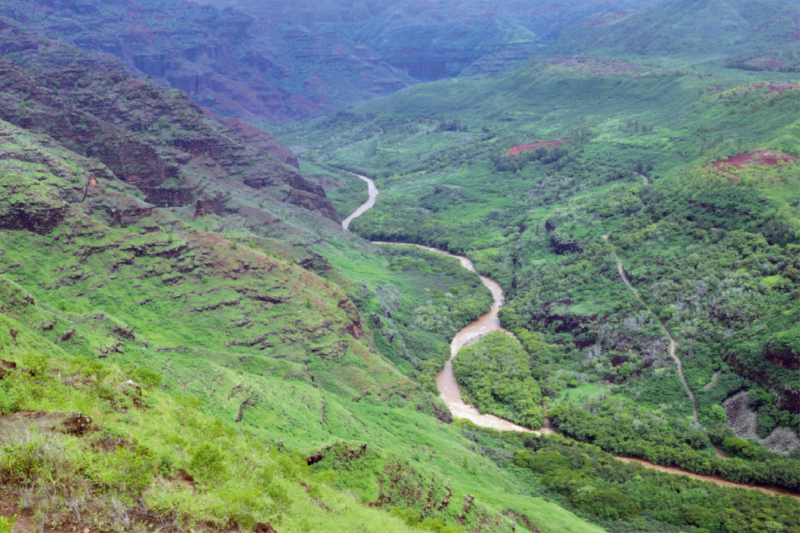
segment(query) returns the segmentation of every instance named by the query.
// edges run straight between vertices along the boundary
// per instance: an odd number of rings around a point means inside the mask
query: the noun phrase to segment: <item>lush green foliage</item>
[[[9,518],[4,517],[0,517],[0,533],[12,533],[16,522],[15,517]]]
[[[542,396],[538,385],[531,375],[529,356],[521,346],[509,335],[499,332],[494,332],[461,349],[453,362],[454,375],[461,386],[462,395],[482,412],[489,412],[531,428],[537,429],[542,426],[543,418],[541,404]]]
[[[61,86],[63,71],[22,69],[5,58],[5,117],[40,131],[34,135],[0,122],[4,135],[0,182],[0,355],[20,365],[0,374],[1,423],[31,411],[92,413],[96,429],[83,436],[38,432],[5,442],[0,458],[3,488],[41,527],[68,496],[97,523],[138,505],[183,527],[216,528],[233,518],[245,527],[270,519],[280,530],[329,531],[599,531],[580,516],[615,532],[798,531],[796,500],[728,489],[615,462],[607,452],[560,437],[499,436],[451,419],[433,385],[453,334],[488,308],[490,297],[478,278],[450,258],[409,247],[373,247],[313,211],[284,203],[290,199],[330,209],[318,186],[329,189],[339,214],[348,214],[364,196],[363,183],[337,168],[377,177],[379,203],[351,226],[363,238],[422,243],[465,254],[504,287],[507,302],[500,319],[522,344],[498,332],[464,349],[454,363],[466,396],[481,409],[536,427],[541,423],[543,402],[561,431],[613,451],[735,480],[798,488],[798,462],[769,452],[759,439],[781,425],[790,433],[797,428],[800,198],[797,161],[718,171],[712,162],[749,151],[800,155],[800,96],[789,74],[702,67],[689,71],[619,60],[558,58],[535,61],[508,75],[425,84],[357,109],[282,129],[291,145],[302,145],[309,181],[237,142],[217,162],[181,151],[189,140],[220,141],[216,123],[177,93],[88,72],[74,87]],[[114,166],[121,140],[140,140],[166,162],[190,161],[154,195],[160,209],[141,202],[137,190],[101,163],[69,152],[84,148]],[[755,434],[726,428],[728,398],[742,390],[759,417]],[[100,124],[107,86],[119,96],[118,126]],[[175,207],[171,192],[205,190],[210,203]],[[505,156],[517,144],[563,140],[557,147]],[[15,57],[60,69],[33,44]],[[131,156],[126,172],[152,160]],[[786,28],[783,18],[755,40]],[[768,15],[747,12],[749,26]],[[94,136],[119,130],[101,143]],[[735,457],[718,458],[713,446]]]
[[[498,466],[515,471],[522,469],[535,474],[526,478],[526,484],[533,493],[547,494],[569,508],[575,509],[610,531],[625,533],[656,533],[749,532],[796,531],[800,524],[800,502],[795,498],[770,495],[759,491],[728,487],[643,467],[637,463],[624,463],[594,446],[557,435],[545,436],[505,433],[479,428],[466,423],[463,432],[479,445],[487,457],[492,457]]]
[[[425,362],[449,354],[449,341],[456,332],[487,311],[491,303],[491,295],[477,275],[464,269],[457,259],[410,246],[380,246],[387,269],[374,278],[362,278],[363,285],[358,298],[363,313],[368,314],[376,348],[400,368],[408,372],[421,371],[424,375]],[[391,283],[386,282],[387,271],[392,277]],[[437,362],[436,370],[442,366]],[[435,394],[435,386],[430,390]]]
[[[630,416],[610,416],[612,412],[607,411],[594,416],[574,406],[557,406],[547,412],[554,425],[563,433],[583,442],[594,444],[613,454],[641,458],[665,466],[677,466],[689,471],[707,475],[718,475],[727,480],[740,483],[780,486],[795,491],[800,491],[800,462],[767,452],[761,453],[760,462],[747,462],[736,458],[723,459],[707,451],[710,443],[709,438],[704,432],[697,430],[676,431],[669,428],[653,428]],[[729,437],[720,443],[726,451],[739,454],[746,452],[745,457],[752,460],[755,456],[746,440]]]
[[[153,520],[172,520],[178,528],[194,522],[198,531],[212,529],[232,518],[245,525],[257,520],[271,520],[278,530],[406,531],[405,522],[361,503],[377,500],[385,464],[408,464],[426,494],[432,475],[452,489],[452,505],[424,513],[431,530],[452,527],[463,513],[465,531],[511,531],[513,520],[501,514],[508,510],[537,518],[535,523],[555,533],[600,531],[552,503],[519,496],[509,504],[507,487],[516,485],[513,473],[494,470],[455,429],[440,423],[450,417],[438,396],[413,382],[414,366],[399,358],[400,373],[388,357],[403,343],[418,358],[437,357],[448,346],[448,331],[427,331],[416,309],[433,306],[455,330],[487,308],[491,297],[476,275],[461,268],[456,260],[425,251],[375,248],[337,229],[337,238],[319,245],[332,262],[316,256],[326,279],[293,263],[293,234],[263,240],[227,216],[192,217],[193,209],[158,209],[131,219],[121,228],[108,213],[136,197],[133,190],[95,161],[90,169],[100,178],[81,204],[90,170],[80,168],[73,183],[72,160],[85,160],[43,139],[0,122],[7,135],[0,192],[10,199],[2,209],[27,208],[28,218],[2,218],[3,277],[0,281],[0,357],[35,373],[35,379],[17,371],[0,380],[0,415],[23,416],[30,411],[91,413],[99,429],[81,437],[40,432],[32,441],[4,443],[13,459],[15,482],[2,484],[2,499],[24,504],[20,511],[37,525],[53,523],[53,510],[63,513],[65,498],[74,496],[75,510],[92,522],[116,523],[131,530],[147,524],[131,505],[141,499]],[[364,443],[374,452],[362,484],[350,488],[335,469],[319,479],[306,475],[305,459],[340,441]],[[287,206],[299,233],[312,224],[301,210]],[[260,478],[258,461],[266,468],[276,464],[275,484]],[[125,394],[128,379],[146,391],[139,400]],[[128,512],[130,523],[110,518],[115,510]],[[30,502],[19,498],[26,491],[42,496]],[[298,469],[280,466],[282,453]],[[31,228],[6,227],[26,219]],[[391,308],[394,327],[381,317]],[[277,463],[267,455],[266,446],[280,456]],[[461,506],[468,494],[472,503],[468,510]],[[72,510],[60,520],[77,519]],[[334,230],[323,222],[322,235]],[[194,477],[193,487],[180,470]]]
[[[800,186],[797,161],[717,171],[708,164],[744,152],[774,150],[796,155],[800,94],[796,89],[772,90],[769,83],[793,81],[785,74],[705,69],[690,73],[633,64],[615,73],[621,65],[603,61],[535,61],[511,75],[488,79],[460,79],[419,86],[345,114],[312,122],[299,130],[311,149],[303,155],[310,160],[376,175],[381,194],[375,207],[353,223],[353,230],[366,238],[417,242],[469,255],[480,272],[501,282],[507,296],[501,323],[515,334],[531,357],[531,372],[550,401],[592,408],[592,397],[631,402],[677,434],[690,430],[693,405],[669,351],[670,343],[661,322],[675,340],[687,384],[695,398],[705,444],[702,459],[726,415],[723,402],[741,390],[765,390],[750,406],[759,412],[758,433],[763,437],[779,426],[795,428],[797,379],[792,338],[798,310],[797,254]],[[532,150],[515,158],[503,155],[514,145],[570,138],[555,149]],[[752,440],[740,455],[752,454],[759,463],[767,459],[762,445]],[[436,369],[432,361],[421,373],[429,387]],[[622,283],[619,264],[640,296]],[[459,119],[460,131],[448,131],[441,125]]]
[[[140,408],[119,384],[136,375],[136,370],[129,372],[88,359],[48,359],[42,363],[46,367],[34,377],[18,370],[0,381],[0,397],[14,399],[13,411],[65,410],[92,412],[95,431],[82,437],[49,432],[29,433],[22,424],[18,436],[5,435],[0,453],[0,473],[5,489],[28,494],[28,511],[41,518],[62,510],[65,499],[71,498],[77,510],[84,509],[83,524],[121,529],[132,527],[140,500],[149,510],[161,516],[171,516],[175,526],[182,528],[220,526],[234,519],[248,528],[257,522],[273,522],[277,527],[332,531],[351,531],[355,524],[366,520],[379,530],[408,531],[403,525],[382,512],[359,506],[353,498],[332,490],[309,472],[304,458],[277,445],[265,447],[263,442],[203,414],[201,403],[171,397],[153,388],[140,399]],[[335,521],[316,502],[321,498],[338,513]],[[33,355],[23,347],[15,353],[22,365]],[[16,322],[18,333],[32,339],[32,332]],[[189,484],[182,480],[181,468],[195,479]],[[125,523],[113,518],[121,513],[133,515]],[[303,491],[298,482],[312,489]]]

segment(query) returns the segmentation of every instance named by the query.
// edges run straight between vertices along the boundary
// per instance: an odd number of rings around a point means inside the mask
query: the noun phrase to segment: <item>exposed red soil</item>
[[[754,84],[751,90],[760,89],[766,88],[768,94],[777,93],[781,95],[788,90],[793,89],[800,89],[800,83],[784,82],[779,83],[761,84]]]
[[[765,68],[776,69],[786,65],[786,63],[780,60],[774,58],[768,57],[761,57],[744,62],[748,65]]]
[[[517,156],[523,152],[532,150],[540,147],[544,147],[548,148],[555,147],[572,139],[570,138],[566,138],[559,140],[555,141],[543,142],[539,142],[530,144],[520,145],[513,147],[506,151],[505,155],[510,156]]]
[[[723,160],[712,163],[712,167],[716,170],[724,172],[727,167],[733,167],[737,169],[743,169],[751,164],[760,165],[775,166],[781,163],[800,159],[795,156],[771,150],[758,151],[736,155]]]

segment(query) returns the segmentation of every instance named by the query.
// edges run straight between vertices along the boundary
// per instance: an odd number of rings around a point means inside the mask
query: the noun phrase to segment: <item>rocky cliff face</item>
[[[48,64],[49,43],[33,39],[19,28],[0,22],[0,51],[17,50],[7,59],[0,59],[0,119],[31,131],[47,134],[69,150],[99,160],[120,180],[137,188],[148,203],[161,207],[173,207],[198,202],[220,214],[226,209],[236,209],[220,199],[230,195],[231,189],[251,188],[250,199],[276,200],[300,206],[323,214],[338,222],[338,216],[323,190],[312,185],[283,163],[297,163],[292,155],[265,132],[238,122],[232,122],[233,130],[206,113],[183,93],[158,87],[131,77],[124,72],[102,69],[103,65],[84,60],[84,65],[74,64],[64,67]],[[59,54],[68,60],[70,48],[59,47]],[[23,68],[21,64],[37,65],[42,68]],[[245,137],[258,142],[250,146]]]
[[[287,379],[313,379],[306,366],[312,359],[338,361],[362,334],[361,318],[343,291],[287,260],[195,228],[174,217],[175,211],[158,209],[136,198],[137,187],[119,180],[106,165],[69,151],[46,134],[33,133],[0,120],[0,250],[0,273],[27,286],[39,301],[71,309],[75,318],[85,309],[103,308],[76,320],[93,326],[112,321],[106,313],[125,318],[127,326],[113,324],[100,342],[90,343],[60,318],[35,326],[66,350],[71,346],[82,355],[112,359],[134,348],[150,350],[152,356],[162,351],[185,351],[211,347],[219,351],[229,351],[242,362],[256,358],[264,363],[274,356]],[[164,313],[158,321],[151,320],[154,307]],[[170,334],[158,335],[159,327]],[[313,296],[313,310],[308,307]]]
[[[372,97],[384,95],[413,83],[409,76],[362,49],[357,49],[341,39],[314,33],[290,23],[254,17],[229,9],[222,10],[177,0],[144,0],[137,2],[126,0],[12,0],[0,6],[0,14],[34,27],[49,36],[75,45],[95,56],[114,56],[135,74],[165,81],[221,115],[259,122],[283,122],[319,115]]]
[[[250,125],[236,118],[222,119],[222,121],[228,128],[252,147],[266,154],[275,158],[282,163],[293,167],[299,170],[299,163],[296,155],[265,131]]]

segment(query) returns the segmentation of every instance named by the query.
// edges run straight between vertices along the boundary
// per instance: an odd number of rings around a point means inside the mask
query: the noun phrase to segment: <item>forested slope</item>
[[[499,78],[450,80],[416,87],[347,113],[283,129],[286,139],[312,138],[303,157],[319,165],[333,165],[373,176],[381,193],[377,205],[350,225],[354,231],[370,239],[420,243],[468,255],[480,272],[500,281],[506,293],[502,324],[516,334],[527,353],[530,376],[536,380],[556,428],[615,453],[737,481],[778,485],[797,492],[798,417],[794,338],[800,295],[796,272],[800,227],[797,137],[800,87],[792,75],[711,69],[691,73],[616,59],[572,60],[536,60],[514,73]],[[518,362],[488,340],[466,350],[459,381],[466,394],[479,408],[514,418],[523,404],[516,390]],[[514,366],[508,379],[476,379],[476,369],[490,374],[503,365]],[[686,382],[682,383],[666,331],[673,337]],[[624,284],[620,267],[632,285]]]

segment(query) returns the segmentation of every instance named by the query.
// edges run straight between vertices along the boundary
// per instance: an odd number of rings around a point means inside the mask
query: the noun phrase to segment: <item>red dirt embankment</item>
[[[723,160],[717,161],[712,163],[712,167],[716,170],[721,171],[725,171],[726,167],[732,166],[736,169],[743,169],[751,164],[760,165],[775,166],[783,162],[800,159],[795,156],[771,150],[758,151],[736,155]]]
[[[753,90],[766,88],[768,94],[777,93],[781,95],[788,90],[793,89],[800,89],[800,84],[796,83],[788,82],[782,82],[780,83],[758,84],[754,84],[750,90]]]
[[[572,138],[566,138],[559,140],[555,141],[543,142],[539,142],[530,144],[520,145],[513,147],[506,151],[505,155],[510,156],[517,156],[523,152],[532,150],[541,147],[551,148],[568,141]]]

